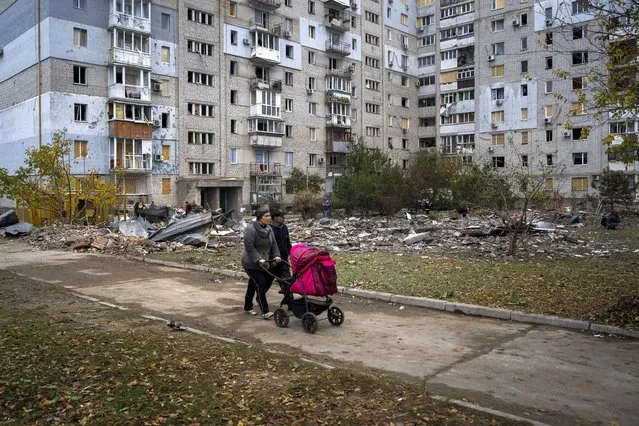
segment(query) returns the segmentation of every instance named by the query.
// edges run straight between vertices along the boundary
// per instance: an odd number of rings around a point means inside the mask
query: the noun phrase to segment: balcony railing
[[[271,90],[276,91],[280,91],[281,93],[282,87],[282,80],[265,80],[258,77],[252,77],[250,80],[250,85],[251,89]]]
[[[325,15],[325,25],[332,30],[345,32],[351,30],[351,18],[350,14],[344,12],[340,14],[329,14]]]
[[[341,9],[345,9],[349,7],[351,7],[351,3],[355,3],[348,0],[324,0],[325,4],[328,6]]]
[[[255,46],[251,48],[251,55],[250,59],[256,62],[264,64],[280,64],[280,51],[264,47]]]
[[[279,8],[281,5],[281,0],[249,0],[250,5],[251,4],[256,5],[262,8],[270,9],[271,10]]]
[[[109,27],[116,27],[133,30],[140,32],[149,33],[151,32],[151,20],[122,13],[112,13],[109,17]]]
[[[325,43],[325,48],[327,52],[345,55],[351,55],[351,45],[347,43],[333,41],[328,39]]]
[[[352,74],[354,71],[354,66],[350,65],[349,66],[342,68],[336,68],[326,67],[326,74],[330,76],[331,75],[337,76],[340,77],[347,79],[351,79],[352,78]]]
[[[282,176],[281,167],[281,163],[260,163],[254,162],[256,163],[250,163],[249,173],[251,176],[262,175]]]
[[[280,136],[269,135],[259,134],[250,134],[250,145],[254,147],[265,148],[278,148],[282,146],[282,137]]]
[[[120,84],[111,84],[108,89],[108,95],[110,99],[122,99],[133,100],[143,102],[150,102],[151,100],[150,91],[148,87],[143,87],[130,85]]]
[[[151,58],[150,53],[148,53],[137,50],[136,51],[119,48],[111,48],[109,54],[110,64],[119,64],[139,67],[142,68],[151,68]]]
[[[326,125],[330,127],[351,127],[351,117],[342,115],[332,114],[328,114],[326,117]]]

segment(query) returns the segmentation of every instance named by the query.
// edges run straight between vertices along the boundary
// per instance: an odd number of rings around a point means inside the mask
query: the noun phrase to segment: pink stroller
[[[288,278],[273,277],[280,287],[280,292],[284,296],[279,308],[274,313],[274,322],[279,327],[287,327],[289,322],[289,314],[282,306],[287,306],[294,316],[302,319],[302,325],[305,332],[313,334],[318,330],[318,320],[317,316],[327,310],[327,320],[334,326],[340,326],[344,320],[344,313],[340,308],[332,306],[333,301],[330,296],[337,293],[337,280],[334,261],[327,252],[301,244],[297,244],[292,247],[290,255],[290,263],[293,275]],[[302,298],[294,298],[298,294]]]

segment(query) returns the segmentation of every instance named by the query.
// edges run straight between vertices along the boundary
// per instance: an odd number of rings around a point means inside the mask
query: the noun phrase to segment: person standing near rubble
[[[458,212],[461,216],[461,227],[465,227],[467,224],[468,204],[467,204],[466,200],[463,200],[458,209]]]
[[[277,244],[283,262],[273,265],[272,274],[280,278],[287,278],[291,277],[291,273],[289,265],[289,261],[290,251],[292,246],[289,233],[289,229],[285,223],[285,213],[281,211],[274,211],[271,216],[272,216],[271,228]],[[287,294],[287,297],[293,298]]]
[[[241,259],[242,265],[249,276],[244,303],[244,311],[249,314],[257,315],[253,308],[253,298],[256,296],[264,319],[270,319],[273,314],[269,309],[266,295],[272,282],[270,275],[263,269],[269,266],[267,262],[271,256],[277,266],[281,261],[279,247],[269,223],[271,219],[271,215],[268,206],[261,206],[256,211],[256,219],[244,231],[244,251]]]
[[[331,202],[329,198],[325,198],[325,199],[322,204],[322,206],[324,217],[330,219],[331,217]]]

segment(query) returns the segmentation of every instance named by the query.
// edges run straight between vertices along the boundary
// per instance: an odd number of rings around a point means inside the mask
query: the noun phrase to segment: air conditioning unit
[[[161,125],[161,120],[157,119],[155,120],[153,120],[153,126],[156,127],[160,127]]]
[[[517,27],[518,26],[520,25],[520,21],[518,19],[514,19],[512,22],[513,26]]]
[[[545,25],[547,26],[551,26],[553,24],[553,20],[551,19],[546,19],[545,21]]]
[[[496,129],[497,127],[498,129],[498,123],[491,123],[492,128]]]
[[[355,70],[355,64],[350,64],[348,67],[348,71],[350,72],[354,72]]]
[[[544,123],[546,124],[550,124],[552,121],[552,117],[545,117],[544,119]]]
[[[494,147],[493,146],[489,146],[488,149],[489,152],[493,152],[494,151]]]
[[[357,6],[358,7],[356,2],[354,1],[353,0],[350,4],[350,8],[353,10],[357,10]]]
[[[408,129],[406,128],[402,128],[402,131],[404,134],[407,133]]]
[[[497,105],[502,105],[503,103],[503,99],[497,99],[496,102]]]
[[[417,30],[417,32],[421,32],[420,33],[424,31],[424,28],[423,27],[419,27]]]
[[[290,38],[291,36],[291,31],[287,30],[286,29],[283,33],[283,37],[286,38]]]
[[[318,164],[323,164],[325,161],[326,160],[322,157],[321,156],[318,160]]]
[[[153,85],[153,90],[156,91],[160,91],[162,90],[162,86],[161,83],[157,82],[154,82]]]
[[[243,44],[248,46],[249,44],[250,46],[250,42],[248,38],[244,38],[243,40]]]
[[[403,71],[407,71],[407,67],[409,67],[405,64],[402,64],[401,67]]]
[[[571,132],[567,131],[564,131],[563,133],[563,137],[565,138],[569,138],[571,136]]]
[[[600,179],[600,175],[593,175],[592,178],[593,181],[599,181]]]
[[[309,88],[306,89],[307,95],[312,95],[314,92],[314,90]]]
[[[421,85],[419,79],[418,79],[416,80],[415,81],[415,85],[417,88],[421,87]]]
[[[282,86],[282,82],[278,80],[272,83],[272,88],[276,90],[281,90]]]
[[[489,62],[491,62],[495,60],[495,55],[488,55],[488,57],[487,58]]]
[[[403,46],[402,46],[404,51],[407,51],[409,49],[409,45],[407,44],[403,44]]]
[[[163,161],[162,155],[160,154],[155,154],[154,157],[154,161],[158,162]]]

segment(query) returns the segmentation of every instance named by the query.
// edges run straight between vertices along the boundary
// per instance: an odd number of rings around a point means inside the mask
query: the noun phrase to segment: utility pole
[[[42,145],[42,115],[41,84],[41,22],[40,0],[37,0],[37,9],[36,14],[37,24],[37,87],[38,109],[38,139],[39,149]]]

